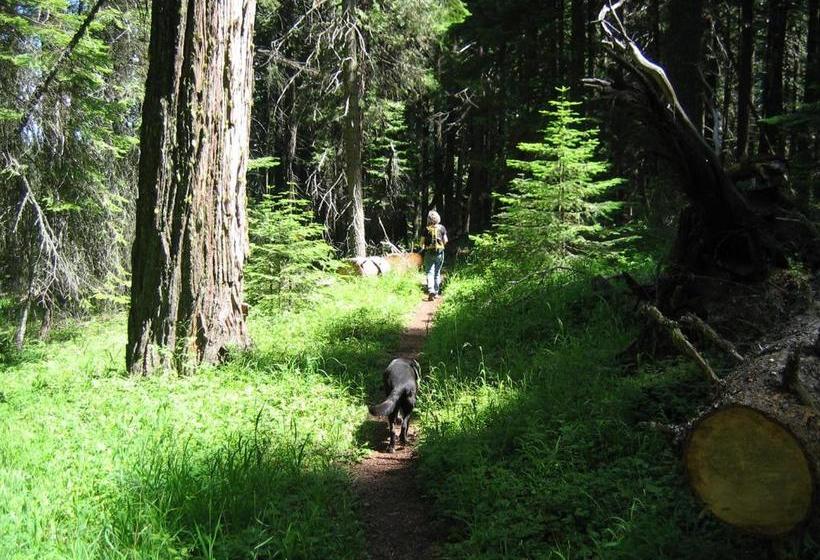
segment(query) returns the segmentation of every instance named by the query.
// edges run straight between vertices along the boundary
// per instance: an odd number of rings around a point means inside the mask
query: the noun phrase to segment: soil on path
[[[362,520],[365,529],[368,555],[372,560],[430,559],[435,556],[434,544],[440,531],[429,516],[429,505],[425,502],[416,482],[416,456],[413,446],[418,430],[411,422],[408,445],[397,444],[396,451],[391,454],[387,453],[387,428],[385,420],[369,416],[361,429],[373,452],[354,468],[355,488],[362,505]],[[417,306],[410,323],[400,339],[399,347],[390,359],[397,357],[417,359],[441,300],[424,301]],[[384,399],[381,392],[370,396],[369,405]],[[422,379],[420,397],[424,399]]]

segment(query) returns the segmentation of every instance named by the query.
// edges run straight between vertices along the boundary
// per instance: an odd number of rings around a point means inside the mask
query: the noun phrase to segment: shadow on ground
[[[595,292],[591,283],[565,281],[549,285],[542,283],[509,293],[491,283],[461,294],[442,310],[425,351],[435,368],[427,381],[426,398],[422,400],[425,435],[419,447],[421,482],[450,528],[445,558],[572,558],[712,560],[734,558],[764,559],[768,553],[760,540],[741,536],[703,514],[689,491],[675,450],[659,435],[636,426],[651,405],[653,415],[683,416],[696,409],[699,403],[672,396],[681,386],[697,384],[699,377],[688,366],[672,371],[642,373],[634,377],[624,377],[616,355],[628,344],[634,330],[617,317],[629,314],[619,300]]]

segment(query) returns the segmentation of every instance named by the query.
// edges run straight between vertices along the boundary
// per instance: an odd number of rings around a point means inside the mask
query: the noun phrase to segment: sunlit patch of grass
[[[0,559],[126,558],[362,558],[363,543],[345,463],[360,453],[355,433],[366,412],[362,398],[367,383],[376,383],[384,362],[419,294],[415,278],[387,279],[338,281],[314,307],[273,317],[250,315],[255,347],[220,367],[203,368],[193,376],[128,377],[123,370],[124,316],[82,324],[72,336],[37,347],[42,351],[31,359],[0,365]]]

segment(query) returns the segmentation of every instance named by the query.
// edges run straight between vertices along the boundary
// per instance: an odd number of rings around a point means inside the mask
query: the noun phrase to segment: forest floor
[[[369,416],[361,429],[372,451],[363,461],[354,467],[354,487],[362,505],[362,518],[369,557],[383,559],[420,559],[431,558],[434,554],[437,535],[441,533],[430,515],[431,507],[425,500],[421,490],[417,485],[417,455],[413,445],[399,445],[394,453],[386,453],[387,437],[384,419]],[[394,357],[418,359],[435,315],[441,303],[439,299],[431,302],[424,301],[417,306],[409,324],[401,337]],[[369,402],[379,402],[384,397],[380,390],[369,395]],[[410,442],[417,440],[419,427],[415,424],[409,432]]]

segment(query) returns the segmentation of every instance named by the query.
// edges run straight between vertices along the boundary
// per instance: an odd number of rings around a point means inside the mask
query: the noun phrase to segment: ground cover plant
[[[689,363],[674,361],[642,364],[636,372],[626,372],[617,357],[636,333],[626,296],[597,292],[593,273],[554,273],[514,285],[483,267],[472,266],[458,272],[449,287],[447,299],[425,348],[431,371],[426,380],[422,411],[425,430],[420,450],[421,478],[440,515],[453,522],[445,558],[570,558],[691,559],[763,558],[765,547],[761,541],[741,536],[705,515],[687,487],[678,454],[663,435],[640,424],[649,420],[672,423],[686,420],[708,396],[709,389]]]
[[[196,375],[140,377],[124,376],[122,353],[125,342],[123,317],[86,322],[54,337],[54,342],[31,345],[30,350],[0,365],[0,557],[5,559],[94,558],[361,558],[363,541],[344,464],[361,453],[356,431],[366,412],[362,398],[371,382],[378,383],[380,368],[418,294],[415,278],[335,281],[332,290],[309,308],[268,316],[252,312],[251,328],[256,347],[251,352],[234,355],[225,366],[201,369]]]

